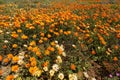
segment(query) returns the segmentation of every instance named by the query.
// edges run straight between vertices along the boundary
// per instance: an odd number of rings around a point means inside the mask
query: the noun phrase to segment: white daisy
[[[57,56],[56,64],[57,63],[62,63],[62,61],[61,56]]]
[[[43,67],[44,72],[45,71],[48,71],[48,67]]]
[[[23,60],[19,60],[18,63],[19,65],[23,65],[24,63],[24,61]]]
[[[54,64],[52,67],[52,68],[54,71],[58,71],[59,69],[59,68],[58,64]]]
[[[83,72],[84,76],[87,78],[89,78],[89,76],[87,72]]]
[[[62,56],[66,57],[66,53],[64,52],[62,52]]]
[[[69,74],[69,80],[78,80],[78,79],[76,74]]]
[[[50,70],[50,72],[49,72],[51,77],[54,75],[55,71],[54,70]]]
[[[63,73],[59,73],[58,76],[59,79],[63,80],[64,78],[64,74]]]
[[[8,40],[4,40],[4,43],[8,43]]]

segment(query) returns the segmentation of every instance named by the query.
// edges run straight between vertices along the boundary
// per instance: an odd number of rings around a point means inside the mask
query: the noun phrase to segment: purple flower
[[[120,77],[120,73],[116,72],[116,76]]]
[[[109,74],[109,77],[112,78],[114,76],[111,74]]]

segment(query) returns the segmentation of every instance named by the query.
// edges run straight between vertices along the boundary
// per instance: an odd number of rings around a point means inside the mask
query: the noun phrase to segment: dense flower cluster
[[[93,64],[93,61],[103,67],[101,68],[106,68],[107,75],[113,76],[114,74],[118,77],[120,77],[120,64],[119,66],[120,60],[120,40],[119,42],[120,36],[120,5],[108,4],[94,4],[86,5],[80,4],[76,2],[72,2],[65,5],[64,1],[59,3],[51,3],[51,5],[47,5],[45,6],[39,3],[35,7],[31,7],[19,8],[20,5],[13,4],[2,7],[3,12],[7,10],[3,10],[8,7],[13,10],[8,13],[0,15],[0,72],[0,79],[11,80],[15,79],[32,80],[59,80],[57,79],[64,80],[72,80],[85,79],[96,80],[97,76],[89,73],[90,69],[94,68],[92,66],[98,67]],[[98,69],[98,73],[96,70],[96,74],[103,77],[101,73],[100,69]],[[9,66],[8,70],[7,74],[3,68],[3,67],[7,67]],[[111,67],[109,68],[111,62],[116,67]]]

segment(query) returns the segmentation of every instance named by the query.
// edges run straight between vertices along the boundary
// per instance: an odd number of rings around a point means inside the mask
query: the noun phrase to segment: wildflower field
[[[0,0],[0,80],[119,80],[120,78],[120,4],[120,0],[17,0]]]

